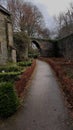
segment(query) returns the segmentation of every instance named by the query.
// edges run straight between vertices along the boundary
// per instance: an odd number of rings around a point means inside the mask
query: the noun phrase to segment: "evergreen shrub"
[[[17,109],[19,105],[19,101],[15,91],[13,87],[13,84],[10,82],[6,82],[8,83],[5,82],[3,83],[1,83],[0,86],[0,117],[4,117],[5,118],[11,116]]]

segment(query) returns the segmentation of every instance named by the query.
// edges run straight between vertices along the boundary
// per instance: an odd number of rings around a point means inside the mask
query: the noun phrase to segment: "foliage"
[[[19,30],[27,33],[27,35],[32,37],[34,36],[38,36],[36,35],[41,36],[43,36],[44,33],[46,37],[47,36],[49,35],[49,29],[46,28],[43,15],[40,11],[38,7],[32,3],[27,1],[23,1],[23,0],[22,1],[18,0],[7,0],[8,8],[12,15],[12,19],[13,23],[14,31],[17,30],[15,31],[19,31]]]
[[[73,1],[71,4],[70,2],[70,7],[66,10],[68,11],[62,12],[60,13],[58,17],[55,18],[55,19],[57,23],[58,37],[59,38],[60,38],[64,37],[73,33]]]
[[[14,33],[14,39],[16,44],[14,45],[17,45],[18,43],[19,47],[21,47],[25,46],[23,47],[26,48],[24,47],[28,45],[26,44],[29,43],[29,38],[27,34],[23,32],[16,32],[18,33]],[[25,45],[24,44],[23,46],[24,43],[25,42]],[[21,43],[22,43],[22,44],[21,44]],[[23,48],[22,48],[22,49],[23,49]]]
[[[20,97],[23,95],[24,91],[25,88],[28,81],[30,77],[33,72],[36,65],[36,60],[34,60],[30,68],[29,66],[24,73],[22,75],[20,79],[21,80],[16,81],[16,84],[15,84],[18,95]]]
[[[6,82],[4,81],[9,81],[9,80],[13,82],[18,79],[18,75],[22,74],[20,73],[22,72],[2,72],[4,73],[0,73],[0,83],[2,81]]]
[[[11,82],[15,82],[14,81],[19,79],[19,75],[20,75],[25,71],[25,67],[30,66],[31,66],[32,62],[31,60],[27,60],[29,61],[20,62],[16,62],[18,63],[14,66],[9,65],[7,66],[0,66],[0,82],[4,82],[7,81],[7,83],[10,79]]]
[[[21,67],[26,66],[31,66],[32,62],[31,61],[27,61],[25,62],[19,62],[18,63],[17,62],[18,66],[23,66]]]
[[[16,72],[20,71],[20,68],[17,66],[0,66],[0,72]]]
[[[30,41],[28,36],[23,32],[16,32],[18,33],[14,33],[14,41],[17,52],[17,61],[21,61],[25,60],[25,53],[27,52],[28,53],[28,49]],[[28,54],[27,55],[28,58]]]
[[[33,58],[34,58],[34,59],[38,57],[38,54],[28,54],[28,57]]]
[[[64,70],[67,76],[71,79],[73,79],[73,66],[69,65],[65,65],[61,67],[64,69]]]
[[[17,109],[19,105],[19,101],[13,88],[13,84],[9,82],[7,83],[1,83],[0,86],[0,116],[5,118],[11,116]]]

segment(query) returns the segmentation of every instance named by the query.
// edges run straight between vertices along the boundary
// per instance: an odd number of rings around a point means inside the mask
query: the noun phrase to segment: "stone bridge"
[[[53,54],[53,44],[52,40],[48,39],[44,39],[36,38],[31,38],[31,43],[35,44],[39,51],[41,56],[45,57],[49,57],[47,56],[51,57]]]
[[[32,38],[31,37],[31,42],[33,42],[39,50],[41,55],[41,56],[46,57],[64,57],[64,58],[73,60],[73,33],[60,39],[55,40],[47,39]]]

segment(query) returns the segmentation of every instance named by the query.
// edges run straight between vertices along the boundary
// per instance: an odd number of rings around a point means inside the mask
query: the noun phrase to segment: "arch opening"
[[[39,46],[38,42],[34,41],[31,42],[36,46],[39,51],[41,51],[40,44]]]
[[[31,43],[29,54],[33,57],[37,57],[41,55],[41,48],[38,42],[34,40],[32,40]]]

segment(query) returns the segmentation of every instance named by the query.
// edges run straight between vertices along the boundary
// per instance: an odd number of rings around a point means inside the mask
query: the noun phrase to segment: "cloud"
[[[53,16],[57,15],[55,16],[59,15],[60,12],[63,12],[67,10],[68,7],[69,9],[69,3],[73,0],[26,0],[29,1],[38,6],[38,7],[42,13],[44,17],[45,21],[47,27],[53,30],[55,28],[56,24],[53,18]]]
[[[39,8],[42,13],[45,20],[46,26],[47,27],[50,29],[53,29],[55,26],[55,22],[52,16],[50,16],[46,7],[46,6],[40,3],[40,4],[37,3],[38,8]]]
[[[35,4],[40,5],[40,4],[44,5],[47,9],[49,14],[52,15],[58,15],[61,11],[65,11],[69,6],[69,3],[73,0],[26,0],[32,2]],[[45,8],[42,9],[45,10]]]

